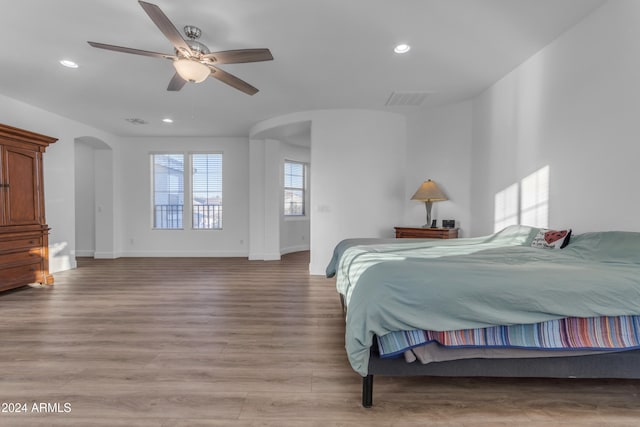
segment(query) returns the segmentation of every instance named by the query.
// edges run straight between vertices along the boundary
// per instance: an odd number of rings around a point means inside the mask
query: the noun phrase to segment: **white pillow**
[[[540,229],[538,233],[534,238],[531,244],[532,247],[544,249],[561,249],[567,246],[569,243],[572,229],[564,230],[560,230]]]

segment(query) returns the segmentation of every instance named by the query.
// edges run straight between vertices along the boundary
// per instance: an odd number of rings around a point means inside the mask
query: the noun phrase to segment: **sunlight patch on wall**
[[[513,184],[494,195],[494,232],[499,231],[510,225],[522,224],[535,227],[548,228],[549,208],[549,166],[547,165],[524,178],[519,182]]]
[[[529,225],[535,227],[548,228],[549,196],[549,166],[546,166],[526,177],[521,182],[521,197],[520,201],[521,211],[521,215],[520,224]]]
[[[510,225],[518,224],[519,217],[518,194],[519,188],[518,183],[514,183],[505,189],[497,193],[494,198],[494,232],[499,231]]]

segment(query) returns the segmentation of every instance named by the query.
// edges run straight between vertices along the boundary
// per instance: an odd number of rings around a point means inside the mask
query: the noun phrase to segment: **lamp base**
[[[426,217],[427,223],[422,227],[425,228],[437,228],[436,225],[437,220],[431,220],[431,214],[432,202],[428,201],[425,201]]]

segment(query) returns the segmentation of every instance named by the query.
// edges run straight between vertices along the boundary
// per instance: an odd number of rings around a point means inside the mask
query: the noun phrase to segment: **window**
[[[194,154],[191,156],[193,176],[192,181],[192,228],[197,229],[222,229],[222,154]]]
[[[159,229],[183,229],[184,197],[184,154],[152,154],[153,168],[153,227]]]
[[[304,163],[285,161],[284,166],[284,216],[305,216],[305,184],[306,166]]]
[[[222,229],[222,153],[208,153],[206,154],[192,154],[188,156],[189,165],[185,167],[185,154],[152,154],[153,204],[153,229],[181,229],[185,227],[184,218],[191,218],[191,228],[196,229]],[[191,192],[191,203],[185,206],[184,201],[185,193]],[[185,179],[185,174],[187,170],[192,170],[192,176],[190,181]]]

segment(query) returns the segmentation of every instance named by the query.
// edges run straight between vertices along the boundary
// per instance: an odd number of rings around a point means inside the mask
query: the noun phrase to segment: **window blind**
[[[152,154],[153,170],[153,181],[154,219],[153,224],[154,228],[165,229],[179,229],[183,228],[184,195],[184,155],[180,154]]]
[[[209,153],[205,154],[191,154],[192,178],[192,227],[195,229],[222,229],[222,210],[223,202],[222,179],[222,173],[223,157],[222,153]]]

